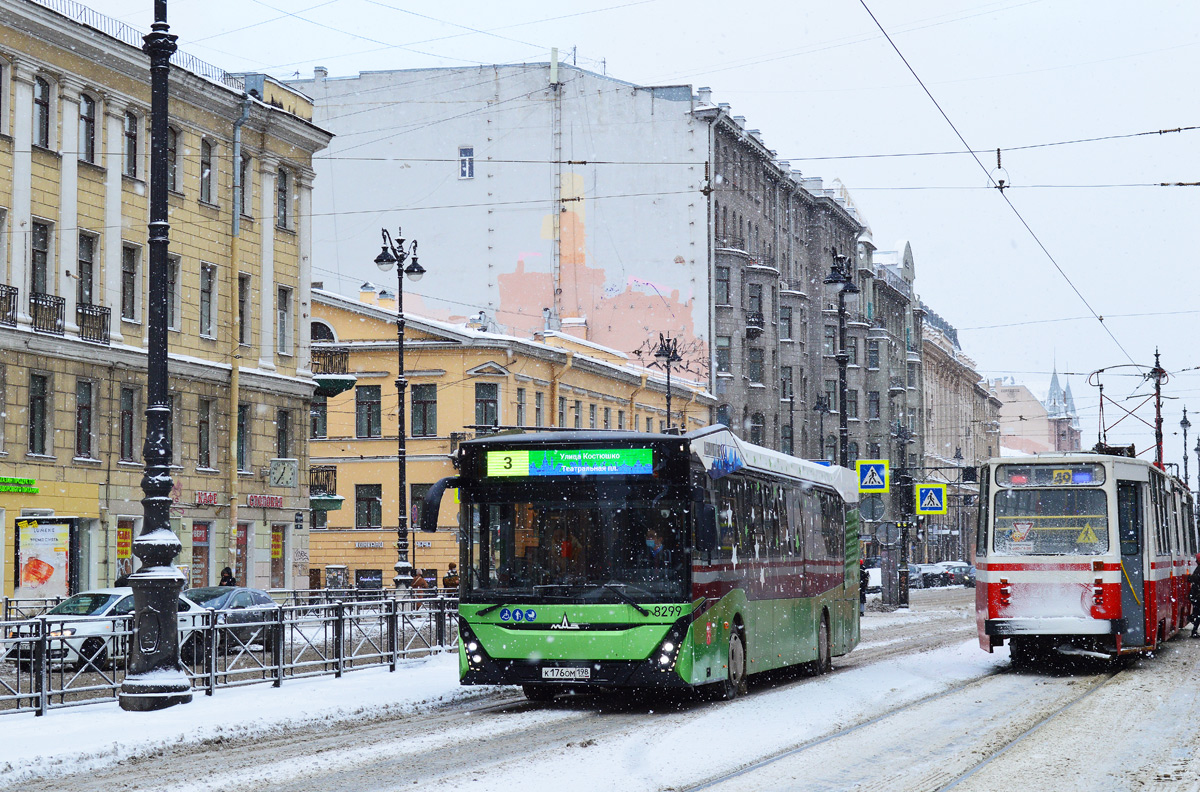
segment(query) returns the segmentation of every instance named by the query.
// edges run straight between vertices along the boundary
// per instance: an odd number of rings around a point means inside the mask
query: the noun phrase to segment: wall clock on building
[[[271,460],[269,479],[269,484],[274,487],[295,488],[298,483],[298,459],[277,458]]]

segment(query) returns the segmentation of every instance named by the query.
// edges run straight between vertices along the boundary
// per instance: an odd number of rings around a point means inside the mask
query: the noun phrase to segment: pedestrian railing
[[[196,692],[212,696],[217,689],[269,682],[278,687],[286,680],[328,675],[339,677],[352,670],[383,666],[394,672],[401,660],[457,650],[457,598],[448,596],[414,597],[405,595],[363,600],[286,604],[274,607],[197,613],[191,625],[180,627],[181,659]],[[49,709],[115,700],[127,675],[130,642],[135,636],[132,616],[66,620],[40,615],[0,621],[0,714],[32,711],[41,716]],[[18,600],[6,601],[5,612],[19,612]]]

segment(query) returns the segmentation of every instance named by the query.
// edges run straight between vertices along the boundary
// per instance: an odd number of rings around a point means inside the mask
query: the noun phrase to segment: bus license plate
[[[542,679],[547,680],[589,680],[591,671],[590,667],[544,667],[542,670]]]

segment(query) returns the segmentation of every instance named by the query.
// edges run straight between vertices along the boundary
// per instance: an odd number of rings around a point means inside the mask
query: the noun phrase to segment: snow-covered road
[[[52,713],[41,719],[25,716],[0,717],[0,784],[30,792],[43,789],[282,790],[390,790],[417,784],[421,790],[541,790],[790,789],[935,789],[988,790],[1009,787],[1014,774],[1051,780],[1055,789],[1131,789],[1142,779],[1160,789],[1200,789],[1200,768],[1191,764],[1198,740],[1200,701],[1193,682],[1200,659],[1200,642],[1176,641],[1158,657],[1141,660],[1111,679],[1102,667],[1074,673],[1018,674],[1009,670],[1006,652],[986,655],[975,644],[970,590],[915,591],[913,611],[890,614],[871,612],[864,620],[864,643],[823,678],[777,676],[754,685],[748,697],[725,704],[570,700],[535,706],[509,690],[464,690],[456,686],[453,657],[434,658],[397,672],[363,671],[345,677],[226,692],[157,714],[124,713],[110,704]],[[1055,717],[1046,718],[1096,686],[1102,686]],[[1130,729],[1131,713],[1151,723]],[[1013,740],[1045,719],[1041,728],[1014,744]]]

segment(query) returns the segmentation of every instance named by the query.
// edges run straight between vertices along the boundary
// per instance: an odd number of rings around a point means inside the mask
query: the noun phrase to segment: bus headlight
[[[477,642],[472,641],[467,644],[467,648],[468,652],[474,653],[478,650],[479,646]]]

